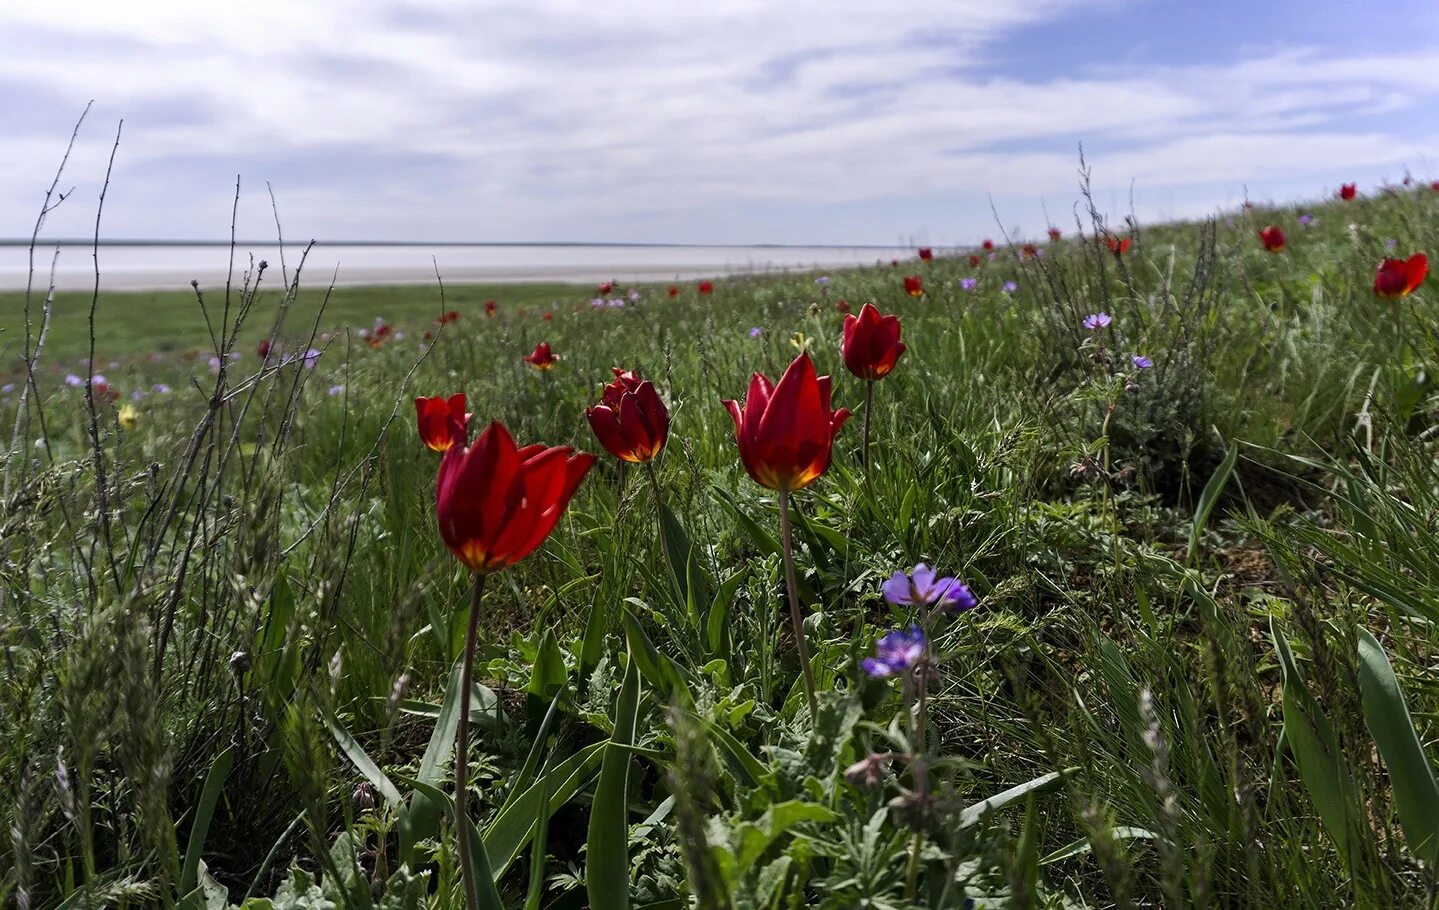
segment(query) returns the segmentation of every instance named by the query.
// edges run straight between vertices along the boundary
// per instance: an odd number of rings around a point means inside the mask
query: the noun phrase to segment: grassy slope
[[[1413,532],[1403,501],[1430,502],[1428,443],[1404,433],[1432,413],[1414,371],[1433,360],[1433,317],[1420,295],[1399,307],[1372,299],[1367,284],[1389,238],[1403,251],[1438,248],[1433,197],[1410,195],[1318,210],[1314,226],[1296,225],[1297,211],[1247,213],[1209,238],[1197,224],[1148,229],[1125,260],[1067,241],[1024,263],[1007,251],[975,271],[962,258],[837,274],[823,287],[806,276],[725,281],[715,294],[593,312],[582,288],[449,288],[447,304],[465,315],[423,359],[416,343],[441,305],[434,289],[339,289],[320,322],[327,332],[385,317],[407,335],[376,349],[337,333],[313,373],[293,366],[248,386],[278,294],[260,294],[226,381],[242,390],[204,423],[216,371],[187,352],[208,338],[191,295],[102,295],[96,360],[138,421],[122,427],[116,404],[97,409],[109,529],[88,509],[98,496],[82,391],[62,385],[87,347],[86,300],[62,299],[40,380],[45,408],[25,427],[4,531],[8,673],[1,703],[15,731],[0,754],[17,841],[6,885],[54,898],[88,865],[167,891],[167,819],[189,819],[202,779],[226,744],[237,757],[204,856],[237,901],[300,806],[311,824],[278,850],[309,865],[354,820],[357,773],[316,718],[332,710],[385,770],[413,775],[432,722],[394,709],[393,695],[438,701],[462,630],[465,581],[432,530],[433,457],[414,441],[410,397],[466,390],[478,421],[502,419],[519,438],[595,448],[581,415],[613,365],[638,367],[659,386],[675,417],[660,480],[716,580],[738,574],[719,648],[672,593],[645,484],[602,460],[543,551],[500,577],[484,605],[481,672],[509,718],[479,746],[478,813],[488,823],[525,755],[550,689],[532,668],[558,644],[568,695],[552,762],[607,734],[627,603],[658,647],[690,673],[699,713],[765,762],[766,780],[745,784],[721,763],[709,813],[733,837],[777,800],[814,800],[839,814],[781,837],[763,858],[772,871],[723,869],[730,891],[759,900],[765,874],[839,908],[867,896],[902,904],[910,839],[894,817],[866,842],[859,829],[884,800],[839,782],[835,772],[881,743],[897,704],[892,686],[861,679],[854,666],[883,628],[909,619],[877,597],[881,579],[922,559],[970,581],[984,605],[944,628],[942,677],[930,700],[945,789],[961,805],[1058,768],[1078,768],[1066,786],[956,842],[936,834],[920,888],[937,901],[948,869],[968,861],[976,892],[1029,887],[1102,905],[1163,900],[1241,905],[1411,902],[1426,884],[1393,832],[1388,783],[1372,762],[1353,687],[1352,624],[1384,630],[1422,729],[1432,732],[1439,691],[1411,670],[1433,644],[1408,618],[1315,570],[1315,547]],[[867,481],[857,465],[858,421],[841,435],[832,472],[799,497],[802,570],[823,688],[880,726],[842,727],[834,755],[810,741],[782,608],[772,500],[740,471],[721,398],[741,396],[750,370],[776,376],[806,339],[824,372],[840,373],[838,298],[900,313],[910,352],[876,391],[875,468]],[[1269,617],[1291,631],[1358,778],[1371,831],[1357,857],[1341,858],[1278,744]],[[704,764],[664,722],[659,697],[645,703],[638,741],[661,757],[636,762],[629,822],[640,820]],[[682,798],[677,819],[633,840],[636,900],[671,898],[698,881]],[[1422,556],[1357,546],[1329,556],[1424,600],[1439,574]],[[1185,561],[1195,499],[1230,444],[1249,444],[1194,563]],[[550,874],[582,866],[589,783],[549,827]],[[305,291],[279,333],[283,351],[307,347],[319,292]],[[1034,871],[1020,862],[1026,817],[1043,853],[1077,840],[1093,850]],[[62,747],[86,819],[63,823],[68,791],[41,787]],[[1376,474],[1350,456],[1356,413],[1373,414]],[[1260,252],[1252,228],[1273,219],[1291,234],[1286,253]],[[543,376],[518,359],[543,338],[565,359]],[[863,385],[838,374],[836,403],[859,408]],[[1334,472],[1352,471],[1347,503],[1323,495]],[[1092,337],[1079,321],[1098,309],[1115,315],[1110,330]],[[929,293],[915,301],[899,290],[903,273],[922,273]],[[523,857],[502,885],[517,900],[528,882]],[[17,301],[0,298],[0,324],[14,331]],[[273,893],[284,863],[256,880],[259,893]],[[773,748],[808,751],[805,761],[771,759]],[[484,320],[477,304],[499,298],[501,316]],[[1153,357],[1152,371],[1129,367],[1131,353]],[[1114,839],[1135,828],[1160,838]]]

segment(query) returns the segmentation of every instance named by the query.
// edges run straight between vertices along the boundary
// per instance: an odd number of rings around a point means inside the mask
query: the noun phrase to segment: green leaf
[[[635,661],[630,661],[623,680],[616,708],[613,733],[606,747],[599,778],[591,807],[587,842],[586,889],[592,910],[629,910],[628,810],[628,781],[632,754],[622,747],[634,744],[640,696],[640,675]]]
[[[650,639],[637,619],[628,608],[622,608],[622,617],[631,661],[637,664],[640,671],[656,689],[671,695],[688,694],[688,687],[683,670],[670,658],[659,651]]]
[[[748,573],[748,568],[740,568],[722,582],[712,601],[706,618],[705,645],[708,654],[728,658],[730,647],[730,626],[731,607],[738,588]]]
[[[1365,628],[1358,628],[1359,679],[1365,720],[1390,776],[1395,808],[1411,850],[1431,867],[1439,862],[1439,787],[1432,765],[1426,756],[1394,671],[1381,645]]]
[[[1063,847],[1048,854],[1040,860],[1040,865],[1047,865],[1079,855],[1089,853],[1093,848],[1090,837],[1081,837]],[[1112,840],[1158,840],[1158,835],[1143,828],[1128,826],[1118,826],[1108,830],[1108,837]]]
[[[659,500],[659,506],[662,544],[680,595],[680,601],[691,605],[708,604],[712,596],[709,579],[700,560],[700,555],[678,517],[667,503]],[[704,618],[696,615],[691,618],[696,629],[702,627]]]
[[[417,772],[419,782],[432,786],[441,783],[448,760],[452,753],[457,733],[460,706],[461,659],[455,659],[433,731]],[[419,858],[414,850],[421,841],[439,838],[442,808],[419,789],[412,797],[407,807],[402,810],[399,822],[400,856],[412,868],[417,868]]]
[[[1074,772],[1075,767],[1061,771],[1049,772],[1023,784],[1018,785],[963,809],[960,816],[959,825],[961,829],[972,827],[980,821],[987,813],[999,810],[1013,802],[1025,798],[1032,793],[1046,792],[1059,784],[1065,775]]]
[[[837,820],[839,815],[824,806],[806,801],[791,800],[772,805],[757,821],[742,823],[737,830],[737,868],[742,872],[746,870],[784,833],[796,825],[806,821],[829,823]]]
[[[467,816],[463,821],[464,831],[457,836],[467,836],[473,878],[475,882],[479,907],[483,910],[506,910],[495,885],[497,877],[493,872],[486,847],[472,820]],[[417,779],[405,778],[397,775],[397,778],[416,789],[417,793],[435,804],[451,817],[455,816],[454,805],[449,796],[437,788]]]
[[[221,791],[233,765],[233,752],[228,747],[219,753],[207,774],[200,797],[197,803],[183,862],[178,890],[182,894],[187,894],[200,886],[199,873],[205,841]]]
[[[1195,509],[1188,549],[1187,559],[1192,563],[1197,554],[1201,536],[1211,514],[1231,476],[1237,460],[1239,449],[1238,444],[1231,444],[1221,464],[1206,484]]]
[[[321,714],[332,736],[341,750],[369,782],[372,783],[390,806],[399,806],[403,800],[398,790],[386,775],[373,761],[328,707],[321,709]]]
[[[567,675],[563,654],[552,630],[546,629],[541,639],[527,691],[542,699],[549,699],[566,685]]]
[[[496,878],[503,875],[533,834],[544,803],[549,805],[551,812],[565,805],[592,777],[603,756],[606,742],[599,742],[586,747],[557,765],[504,807],[484,832],[484,844]]]
[[[1271,617],[1270,626],[1283,677],[1282,697],[1285,739],[1295,759],[1300,776],[1330,836],[1335,842],[1344,863],[1351,868],[1356,847],[1354,839],[1359,813],[1355,784],[1344,763],[1334,734],[1326,716],[1305,685],[1286,639]]]

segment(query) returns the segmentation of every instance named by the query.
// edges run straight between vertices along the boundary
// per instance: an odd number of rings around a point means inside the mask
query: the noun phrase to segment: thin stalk
[[[791,524],[789,514],[789,491],[782,489],[779,493],[779,504],[783,554],[789,605],[799,659],[801,664],[808,706],[812,723],[817,715],[816,687],[798,599],[798,591],[794,566]]]
[[[468,743],[472,669],[478,617],[485,584],[486,574],[475,573],[461,671],[461,710],[458,721],[455,768],[455,816],[459,857],[467,910],[478,910],[477,889],[470,860],[467,823]]]
[[[863,424],[862,446],[861,459],[866,479],[868,478],[869,462],[869,450],[871,423],[871,416],[873,395],[875,380],[867,380],[866,385]]]

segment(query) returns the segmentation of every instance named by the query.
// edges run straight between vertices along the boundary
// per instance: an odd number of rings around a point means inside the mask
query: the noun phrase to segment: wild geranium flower
[[[616,367],[611,369],[616,378],[604,388],[601,404],[586,409],[586,418],[596,437],[605,449],[617,458],[630,463],[646,463],[655,458],[665,446],[670,422],[667,409],[650,381],[641,379],[633,372]]]
[[[1259,231],[1258,236],[1265,250],[1272,253],[1284,251],[1286,239],[1284,233],[1278,226],[1270,225]]]
[[[752,327],[748,334],[752,338],[759,338],[762,334],[762,328],[755,326],[757,327]]]
[[[978,282],[977,278],[971,277],[967,277],[960,280],[960,287],[966,291],[973,291],[976,289]]]
[[[700,281],[697,286],[698,294],[706,296],[712,294],[714,289],[714,285],[712,281],[704,280],[706,281]]]
[[[463,444],[467,436],[467,424],[470,415],[466,411],[466,396],[462,392],[448,397],[419,397],[415,399],[418,431],[420,437],[427,447],[436,452],[444,452],[456,444]]]
[[[454,556],[474,572],[484,574],[512,565],[538,547],[554,526],[596,457],[567,447],[535,445],[518,448],[504,425],[494,421],[471,445],[457,444],[448,449],[440,464],[436,496],[436,513],[441,537]]]
[[[903,287],[906,293],[913,297],[921,297],[924,293],[923,281],[920,276],[914,275],[910,275],[903,278]]]
[[[1018,284],[1012,280],[1004,282],[1002,289],[1005,294],[1012,294],[1018,290]]]
[[[1406,260],[1384,258],[1377,270],[1373,285],[1375,294],[1386,298],[1395,299],[1407,296],[1419,287],[1426,278],[1428,270],[1427,255],[1417,252]]]
[[[772,490],[790,492],[806,487],[825,472],[830,465],[834,437],[851,413],[846,409],[833,410],[831,406],[831,378],[818,376],[807,353],[801,353],[793,360],[777,385],[759,372],[753,374],[744,404],[728,399],[724,403],[735,423],[739,454],[748,474],[758,483]]]
[[[1131,244],[1131,238],[1127,236],[1121,238],[1113,236],[1109,236],[1105,239],[1108,250],[1117,256],[1121,256],[1129,251]]]
[[[592,308],[604,308],[606,304],[605,298],[596,297],[591,300],[590,304]]]
[[[898,571],[884,583],[882,590],[886,600],[893,605],[926,606],[937,606],[947,610],[962,611],[971,609],[979,603],[969,588],[954,577],[936,577],[938,573],[924,563],[918,563],[910,574]]]
[[[309,348],[302,357],[305,368],[313,370],[322,354],[319,349]]]
[[[917,250],[917,255],[920,260],[928,262],[933,260],[933,250],[929,247],[919,247]]]
[[[1315,219],[1312,214],[1303,214],[1298,217],[1297,221],[1302,226],[1309,226]]]
[[[889,374],[907,347],[900,341],[900,321],[896,315],[881,316],[877,308],[865,302],[857,316],[848,314],[844,320],[841,352],[847,369],[858,378],[869,381],[881,379]]]
[[[329,396],[334,397],[344,394],[345,386],[342,384],[336,384],[329,387],[328,392]]]
[[[1152,359],[1143,355],[1135,354],[1131,356],[1131,362],[1133,367],[1139,370],[1147,370],[1153,367],[1153,363]]]
[[[1110,315],[1103,312],[1099,312],[1085,317],[1082,323],[1083,328],[1090,331],[1097,331],[1110,325],[1112,320]]]
[[[1341,184],[1338,194],[1339,198],[1345,201],[1350,201],[1357,197],[1357,185],[1354,183],[1348,183],[1346,184]]]
[[[552,351],[548,342],[541,342],[536,347],[534,351],[523,359],[536,369],[543,371],[547,371],[553,367],[559,358]]]
[[[152,391],[157,394],[168,394],[172,391],[170,387],[163,383],[157,383],[152,387]]]
[[[825,286],[831,283],[831,279],[827,276],[819,276],[814,279],[814,283],[818,286]]]
[[[881,678],[910,671],[918,664],[925,654],[926,640],[924,633],[918,626],[911,625],[907,630],[893,630],[876,642],[876,656],[862,660],[861,668],[872,677]]]
[[[1048,228],[1048,237],[1052,242],[1056,242],[1060,240],[1062,236],[1062,230],[1056,227],[1052,226]]]
[[[86,383],[83,378],[75,374],[71,373],[66,375],[65,380],[66,385],[73,387],[78,387],[82,386]]]

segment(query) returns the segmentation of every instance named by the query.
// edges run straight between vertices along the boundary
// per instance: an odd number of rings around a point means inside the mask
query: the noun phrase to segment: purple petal
[[[892,674],[895,668],[888,663],[880,659],[874,658],[865,658],[861,663],[861,667],[868,675],[878,678],[886,677]]]
[[[934,583],[935,571],[924,563],[918,563],[914,568],[911,574],[914,592],[920,600],[930,602],[932,595],[931,590]]]
[[[907,605],[912,603],[910,580],[903,571],[896,571],[883,585],[882,590],[886,600],[890,603],[896,605]]]

